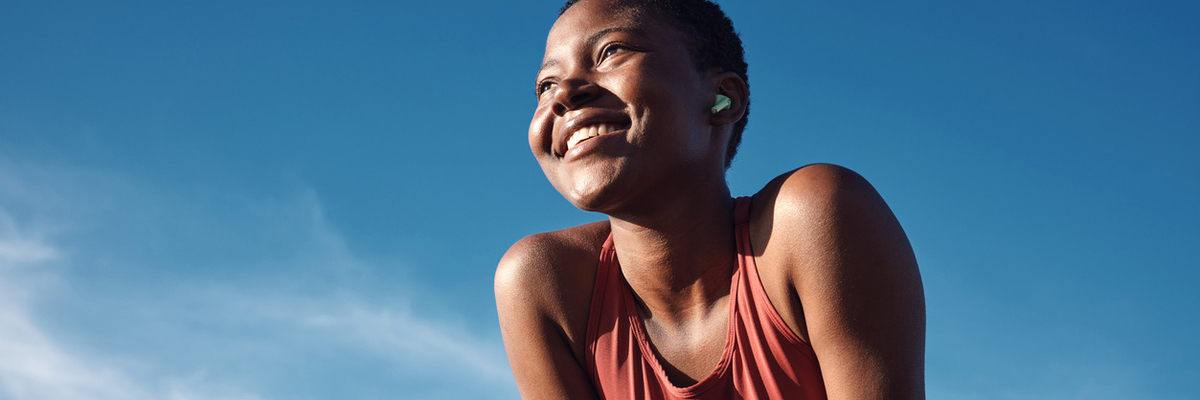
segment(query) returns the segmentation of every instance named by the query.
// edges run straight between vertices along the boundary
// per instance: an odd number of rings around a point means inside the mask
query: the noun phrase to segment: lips
[[[612,111],[591,110],[568,120],[562,127],[554,144],[555,154],[562,158],[570,150],[576,148],[579,144],[602,135],[621,131],[629,128],[630,124],[628,117],[624,113]]]

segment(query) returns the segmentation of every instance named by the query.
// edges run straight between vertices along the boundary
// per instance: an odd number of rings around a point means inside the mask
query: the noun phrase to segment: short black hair
[[[632,6],[656,11],[675,27],[681,31],[688,42],[689,52],[698,69],[702,72],[715,68],[722,72],[729,71],[738,74],[748,87],[749,83],[743,45],[739,35],[734,29],[731,21],[716,3],[705,0],[620,0],[621,2]],[[743,132],[748,122],[749,110],[749,98],[747,98],[745,111],[742,118],[736,122],[726,152],[725,169],[729,168],[740,144]],[[568,0],[559,12],[559,17],[580,0]]]

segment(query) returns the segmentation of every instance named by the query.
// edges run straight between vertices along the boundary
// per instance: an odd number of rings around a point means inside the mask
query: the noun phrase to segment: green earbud
[[[715,103],[711,110],[712,113],[715,114],[727,109],[731,106],[731,99],[725,95],[717,94]]]

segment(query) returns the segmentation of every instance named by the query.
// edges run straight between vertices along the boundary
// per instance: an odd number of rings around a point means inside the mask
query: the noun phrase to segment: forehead
[[[614,28],[639,32],[652,38],[660,38],[671,35],[665,31],[674,31],[674,28],[666,24],[655,12],[643,9],[634,4],[617,0],[582,0],[575,4],[560,16],[552,28],[547,38],[546,51],[546,58],[550,58],[553,49],[560,46],[571,46],[586,42],[589,37],[599,32]]]
[[[591,25],[609,23],[627,23],[636,22],[641,11],[635,5],[615,0],[584,0],[578,2],[561,14],[551,29],[551,36],[571,28],[578,28],[584,25]]]

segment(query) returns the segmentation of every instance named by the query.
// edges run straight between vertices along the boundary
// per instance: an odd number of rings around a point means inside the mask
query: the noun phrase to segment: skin
[[[637,13],[608,0],[583,0],[567,11],[550,30],[542,69],[538,72],[538,104],[529,129],[530,148],[553,186],[578,208],[607,214],[609,220],[526,237],[512,246],[497,268],[495,290],[504,342],[520,392],[527,399],[598,399],[583,366],[587,320],[600,249],[611,231],[622,272],[632,290],[647,333],[673,385],[688,386],[708,375],[719,361],[727,325],[729,290],[735,252],[731,197],[724,178],[725,147],[734,125],[743,115],[749,88],[734,72],[699,71],[689,55],[683,35],[652,12]],[[750,225],[751,244],[765,291],[786,324],[816,351],[830,399],[893,399],[924,398],[924,299],[919,273],[907,237],[884,202],[866,180],[842,167],[820,163],[782,174],[753,196]],[[623,128],[588,140],[569,150],[565,144],[574,128],[599,122]],[[716,114],[710,112],[716,93],[731,97],[732,107]]]

